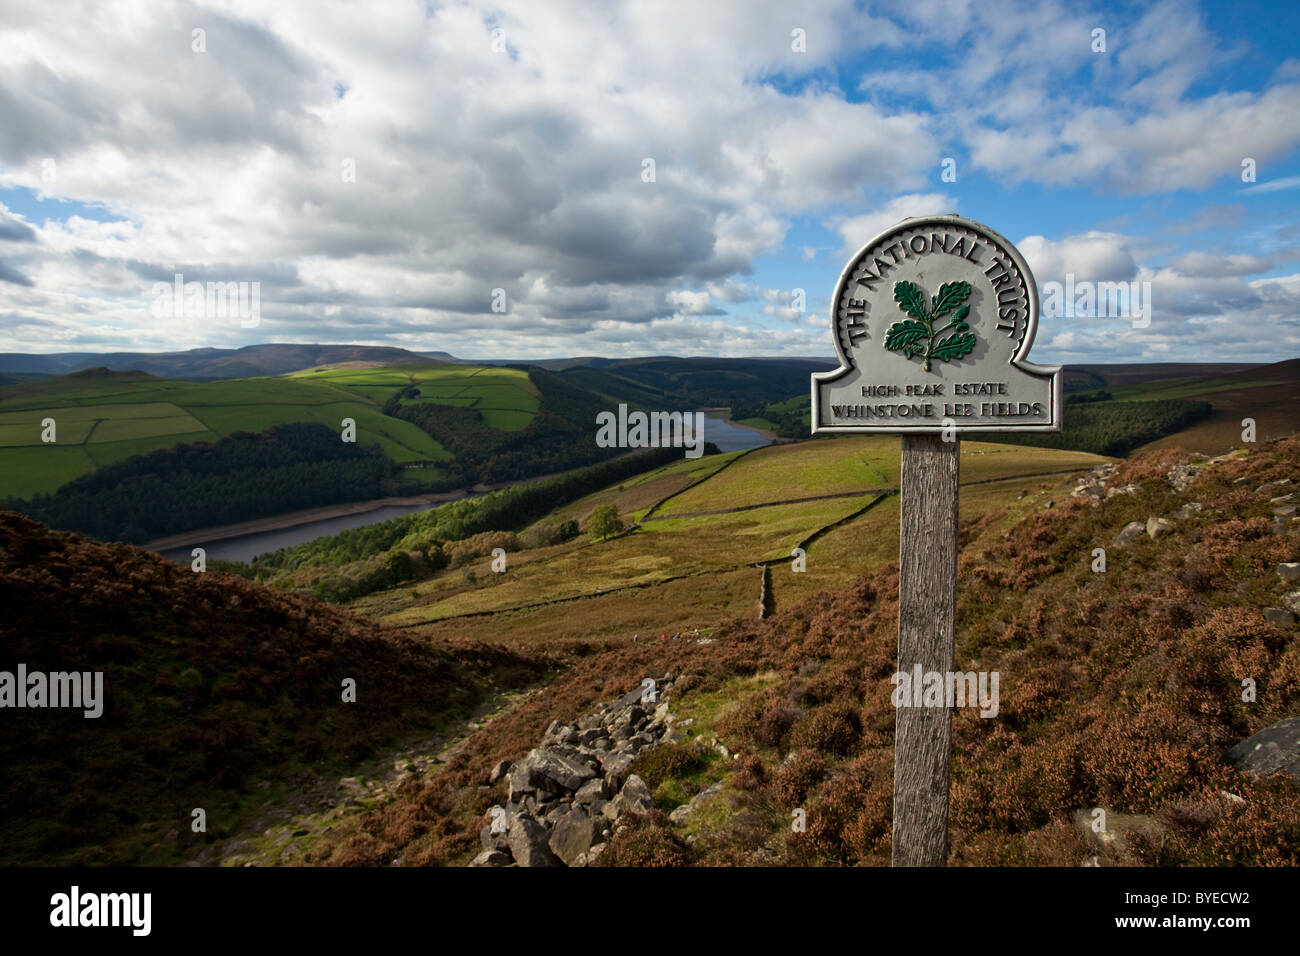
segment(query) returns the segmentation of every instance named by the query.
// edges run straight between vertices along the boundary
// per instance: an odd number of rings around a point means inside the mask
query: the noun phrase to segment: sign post
[[[889,433],[902,435],[899,608],[892,861],[894,866],[940,866],[946,863],[953,695],[960,435],[966,433],[1061,430],[1061,368],[1032,365],[1026,359],[1037,328],[1038,294],[1030,269],[1013,245],[989,228],[954,215],[908,219],[878,235],[855,255],[839,278],[831,305],[831,320],[840,369],[812,375],[812,433]]]

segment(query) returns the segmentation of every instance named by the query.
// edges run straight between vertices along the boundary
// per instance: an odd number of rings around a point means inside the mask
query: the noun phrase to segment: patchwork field
[[[385,416],[373,400],[327,381],[263,378],[206,383],[165,380],[128,373],[108,376],[75,376],[0,388],[0,498],[53,492],[70,480],[121,459],[184,442],[213,441],[237,431],[261,432],[276,424],[312,421],[338,430],[344,417],[356,420],[358,444],[379,446],[388,457],[400,463],[449,461],[451,454],[414,424]],[[41,442],[43,419],[54,418],[56,443]]]
[[[412,387],[418,390],[419,396],[402,398],[403,404],[428,403],[472,408],[479,412],[488,426],[506,431],[516,431],[526,427],[539,410],[537,390],[524,370],[491,366],[432,365],[391,367],[370,369],[329,367],[305,370],[289,376],[298,381],[328,383],[363,395],[372,401],[382,402],[397,389]]]
[[[885,436],[858,436],[764,448],[673,464],[586,497],[552,513],[545,521],[586,520],[598,505],[613,504],[625,522],[642,522],[632,532],[604,541],[589,541],[585,536],[568,543],[511,554],[505,575],[491,573],[488,559],[358,600],[353,608],[388,624],[419,629],[432,635],[481,640],[500,627],[549,637],[624,638],[640,631],[710,627],[736,613],[756,614],[763,563],[770,563],[773,599],[777,607],[852,581],[865,567],[889,562],[897,555],[899,440]],[[1090,454],[969,441],[963,443],[961,518],[975,518],[1002,507],[1018,515],[1068,493],[1072,476],[1107,460]],[[806,550],[806,571],[794,572],[789,559],[795,546]]]

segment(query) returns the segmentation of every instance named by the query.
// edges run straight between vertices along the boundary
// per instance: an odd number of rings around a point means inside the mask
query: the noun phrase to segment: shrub
[[[665,780],[687,776],[703,768],[705,759],[696,751],[672,745],[662,745],[642,752],[637,756],[629,767],[629,773],[639,775],[652,792]]]
[[[639,867],[657,867],[686,866],[689,861],[688,849],[670,828],[665,817],[661,812],[653,810],[643,814],[627,813],[620,817],[620,824],[599,859],[599,865]]]
[[[519,539],[513,532],[490,531],[473,535],[460,541],[448,542],[444,547],[449,559],[450,567],[455,568],[463,566],[476,558],[484,557],[491,554],[494,549],[501,548],[509,552],[521,550]]]
[[[852,752],[859,745],[861,738],[860,718],[856,707],[846,703],[833,703],[817,708],[801,720],[793,732],[792,741],[796,747],[808,748],[826,754],[843,756]]]
[[[754,790],[761,786],[767,779],[766,771],[761,759],[757,755],[749,754],[740,760],[738,769],[734,776],[734,782],[737,787],[743,790]]]
[[[769,705],[762,713],[752,734],[753,741],[760,746],[781,748],[786,736],[803,715],[803,711],[789,703],[779,701]]]
[[[806,800],[808,794],[821,780],[826,770],[826,764],[818,754],[808,751],[803,751],[798,753],[783,765],[775,776],[774,784],[776,795],[782,805],[792,807],[800,805]]]

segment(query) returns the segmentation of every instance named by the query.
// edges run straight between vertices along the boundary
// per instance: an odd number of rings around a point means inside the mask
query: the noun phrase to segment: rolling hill
[[[0,388],[0,499],[27,497],[39,493],[52,493],[69,481],[131,457],[185,443],[214,441],[237,432],[259,433],[279,424],[313,422],[339,432],[343,418],[355,419],[359,445],[376,446],[392,461],[403,464],[449,462],[451,454],[416,425],[385,416],[375,402],[358,393],[331,384],[276,378],[240,379],[209,383],[159,379],[143,373],[101,370]],[[55,443],[41,441],[46,418],[56,423]]]
[[[19,726],[4,740],[13,833],[0,833],[14,860],[251,863],[461,864],[477,853],[486,807],[505,798],[488,771],[529,751],[552,721],[568,721],[637,686],[647,673],[676,675],[670,702],[685,738],[637,759],[661,815],[709,789],[710,804],[687,823],[632,817],[607,860],[667,859],[685,863],[880,864],[887,861],[893,718],[888,681],[896,637],[898,440],[879,435],[669,460],[526,519],[488,495],[409,518],[397,537],[361,539],[361,558],[322,563],[329,541],[257,569],[261,582],[179,568],[138,550],[48,531],[14,514],[0,519],[0,596],[13,611],[0,629],[8,659],[46,668],[102,668],[111,701],[102,725],[76,718]],[[1300,438],[1209,461],[1162,450],[1116,464],[1081,452],[963,441],[958,665],[1003,674],[1000,720],[959,713],[955,727],[952,863],[1074,865],[1095,856],[1108,863],[1289,863],[1300,861],[1300,792],[1292,780],[1252,778],[1224,763],[1228,747],[1300,706],[1296,629],[1261,614],[1288,599],[1273,567],[1300,557],[1300,534],[1276,500],[1300,477]],[[292,592],[327,577],[412,555],[417,542],[445,548],[452,564],[353,600],[344,611]],[[610,503],[632,528],[607,540],[550,534]],[[387,695],[356,724],[331,690],[351,675]],[[1100,846],[1076,818],[1093,806],[1106,809],[1121,841]],[[1238,702],[1241,674],[1261,682],[1258,707]],[[1160,541],[1119,532],[1161,517]],[[488,723],[456,724],[475,705],[500,711]],[[789,808],[807,809],[807,835],[789,833]],[[208,810],[208,834],[186,829],[194,805]],[[89,831],[72,826],[90,799],[97,824]],[[53,733],[76,758],[50,762]],[[1095,546],[1108,549],[1109,571],[1093,571]],[[507,570],[494,573],[490,547],[505,548]],[[531,693],[513,703],[499,693],[527,685]],[[542,656],[561,670],[545,682]]]
[[[1300,556],[1300,523],[1273,500],[1300,479],[1300,437],[1219,459],[1156,451],[1063,485],[1097,489],[1098,494],[1019,496],[1015,487],[1034,481],[997,479],[976,488],[1002,487],[1001,502],[982,508],[964,492],[958,594],[957,668],[1001,674],[1000,710],[994,720],[964,708],[955,713],[950,865],[1294,866],[1300,863],[1300,783],[1288,776],[1243,772],[1228,755],[1241,740],[1296,713],[1300,703],[1300,650],[1294,617],[1275,608],[1300,597],[1274,569]],[[808,591],[789,594],[765,620],[757,614],[757,573],[748,574],[747,602],[714,612],[730,591],[720,576],[691,578],[692,588],[624,590],[617,605],[594,596],[557,605],[546,634],[529,625],[544,609],[498,611],[414,631],[471,639],[481,628],[525,647],[571,640],[568,672],[468,738],[451,762],[389,801],[289,846],[231,852],[229,862],[463,865],[483,849],[489,806],[510,806],[514,778],[491,769],[521,761],[550,728],[591,727],[584,714],[635,689],[647,675],[671,675],[675,739],[639,757],[632,766],[651,790],[652,809],[596,823],[594,840],[606,844],[600,865],[888,865],[890,849],[898,567],[890,548],[876,548],[882,529],[860,519],[836,569],[809,549]],[[620,549],[640,538],[647,557],[662,552],[637,534],[588,547],[569,575],[602,575],[619,562]],[[697,549],[730,548],[744,530],[715,528],[696,534]],[[409,835],[411,819],[455,820],[436,834]],[[645,640],[671,619],[681,640]],[[796,808],[806,813],[805,832],[789,825]],[[1095,548],[1108,551],[1107,570],[1097,573]],[[1243,679],[1258,682],[1258,698],[1243,696]],[[1097,808],[1106,814],[1107,830],[1093,830]],[[362,615],[385,614],[383,605],[361,605]]]
[[[734,420],[792,439],[807,437],[807,375],[825,364],[815,359],[634,359],[553,363],[554,368],[432,363],[411,353],[353,347],[273,345],[189,358],[225,375],[248,361],[295,369],[283,375],[198,381],[96,367],[65,375],[0,386],[0,502],[66,529],[137,541],[319,506],[431,493],[524,479],[592,464],[617,452],[594,445],[595,415],[621,403],[652,409],[728,408]],[[1070,393],[1063,434],[1007,438],[1027,444],[1111,455],[1174,443],[1215,454],[1240,442],[1242,418],[1255,419],[1261,440],[1300,429],[1300,410],[1288,398],[1300,385],[1300,360],[1269,366],[1101,366],[1076,369],[1104,387]],[[215,455],[188,457],[193,463],[232,459],[240,445],[233,436],[310,423],[340,435],[345,419],[355,421],[357,444],[380,453],[390,467],[363,480],[314,482],[282,476],[289,489],[302,488],[301,501],[279,493],[235,496],[222,507],[186,507],[173,516],[111,488],[114,499],[37,503],[37,496],[86,495],[87,480],[100,473],[149,482],[171,466],[174,449],[211,444]],[[194,485],[199,499],[214,500],[198,476]],[[244,485],[264,485],[270,477],[250,474]],[[208,476],[237,471],[227,462]],[[94,523],[74,517],[99,512]]]
[[[591,423],[605,403],[546,370],[436,364],[359,367],[353,363],[302,370],[289,376],[205,382],[160,379],[145,373],[97,369],[0,388],[0,502],[68,529],[136,541],[319,505],[462,488],[481,482],[511,481],[578,467],[617,455],[618,449],[597,448]],[[222,506],[172,513],[159,502],[129,501],[133,481],[149,482],[175,466],[177,455],[191,463],[186,480],[233,475],[243,467],[260,469],[241,478],[237,490],[263,481],[275,461],[245,462],[244,452],[257,447],[243,436],[284,436],[287,427],[315,425],[317,446],[329,432],[338,448],[309,455],[310,460],[345,457],[350,447],[377,452],[389,466],[366,480],[333,483],[329,490],[285,475],[276,494],[236,495]],[[148,526],[125,512],[151,509]],[[348,419],[355,430],[355,446],[343,440]],[[87,499],[75,505],[58,499],[76,495]],[[97,513],[94,523],[75,515]],[[228,514],[237,503],[246,513]]]
[[[129,546],[101,544],[77,535],[53,532],[13,512],[0,512],[0,653],[5,671],[24,663],[30,672],[103,672],[102,715],[87,719],[80,710],[7,710],[0,726],[0,761],[7,768],[0,786],[0,859],[5,863],[178,863],[249,824],[269,800],[301,790],[305,780],[351,770],[382,750],[444,735],[498,694],[539,678],[543,664],[494,645],[445,647],[402,637],[345,612],[215,571],[200,574]],[[194,808],[205,810],[207,830],[192,828]],[[355,702],[343,702],[344,680],[355,680]]]
[[[766,564],[771,605],[779,608],[810,594],[849,583],[857,560],[882,560],[897,549],[899,442],[895,437],[865,436],[768,447],[673,461],[556,507],[539,520],[515,521],[511,515],[473,525],[471,533],[502,532],[510,536],[497,542],[509,552],[509,573],[474,572],[455,566],[358,599],[353,608],[389,625],[440,638],[488,634],[506,625],[521,645],[550,647],[712,626],[756,608]],[[499,493],[392,520],[393,535],[384,535],[380,526],[344,533],[337,541],[371,539],[372,549],[351,550],[347,562],[325,566],[322,559],[335,550],[330,538],[256,561],[253,568],[268,582],[331,593],[334,581],[352,579],[390,556],[461,536],[439,515],[490,512]],[[1020,507],[1065,493],[1068,476],[1108,460],[1084,453],[963,441],[962,518],[973,518],[1014,501]],[[578,538],[551,544],[549,530],[568,520],[585,527],[593,510],[612,504],[631,531],[604,542]],[[807,572],[792,570],[792,550],[805,549]]]
[[[212,380],[279,375],[315,366],[356,362],[392,365],[458,361],[446,352],[414,353],[401,348],[346,345],[314,345],[269,343],[234,349],[204,348],[172,353],[56,353],[42,354],[0,353],[0,373],[21,373],[57,376],[92,368],[106,368],[113,371],[143,371],[160,377],[201,380]]]

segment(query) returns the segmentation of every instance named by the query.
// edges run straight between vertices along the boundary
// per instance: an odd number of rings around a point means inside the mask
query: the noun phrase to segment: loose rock
[[[1134,521],[1127,524],[1120,532],[1116,539],[1116,544],[1121,546],[1129,543],[1135,540],[1145,532],[1146,528],[1143,522],[1138,521]]]
[[[1173,529],[1173,523],[1167,519],[1156,517],[1149,517],[1146,524],[1146,532],[1148,536],[1155,539]]]
[[[1266,620],[1277,625],[1284,627],[1288,627],[1294,624],[1297,616],[1288,610],[1280,608],[1269,607],[1263,609],[1263,614]]]
[[[1262,730],[1236,745],[1227,752],[1226,758],[1230,764],[1240,770],[1268,776],[1280,771],[1300,781],[1300,716],[1285,719],[1270,727]]]
[[[560,861],[551,851],[548,844],[549,836],[544,826],[528,816],[517,815],[510,826],[508,841],[512,856],[519,865],[527,867],[560,865]]]
[[[551,851],[567,865],[574,865],[576,860],[590,849],[595,835],[595,826],[590,817],[580,809],[574,808],[560,818],[555,824],[550,836],[549,845]]]

